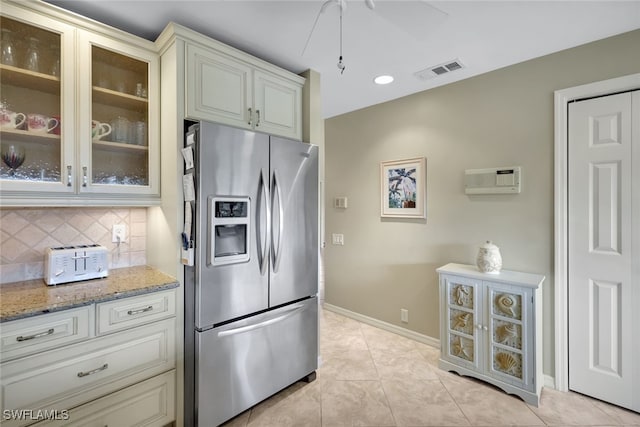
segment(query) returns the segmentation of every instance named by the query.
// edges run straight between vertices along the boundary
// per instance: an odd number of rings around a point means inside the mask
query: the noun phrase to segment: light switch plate
[[[344,245],[344,235],[342,234],[334,234],[336,233],[332,234],[332,244],[335,245]]]

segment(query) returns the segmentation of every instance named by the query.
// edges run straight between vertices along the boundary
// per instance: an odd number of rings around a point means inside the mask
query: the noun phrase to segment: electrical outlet
[[[409,321],[409,314],[407,309],[401,309],[401,322],[406,323],[410,322]]]
[[[335,245],[344,245],[344,235],[342,234],[332,234],[332,244]]]
[[[126,225],[124,224],[114,224],[112,230],[112,242],[114,243],[118,243],[118,242],[122,243],[126,241]]]

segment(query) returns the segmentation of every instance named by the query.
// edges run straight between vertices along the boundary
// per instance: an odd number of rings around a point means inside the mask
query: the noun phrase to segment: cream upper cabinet
[[[541,329],[541,286],[544,276],[533,274],[503,271],[499,274],[480,273],[474,265],[449,264],[438,269],[440,276],[441,328],[441,355],[439,366],[443,369],[478,378],[491,383],[510,393],[520,396],[528,403],[538,406],[542,386]]]
[[[2,92],[0,111],[2,122],[1,133],[0,198],[4,206],[105,204],[150,205],[159,203],[159,58],[152,43],[124,37],[124,33],[91,23],[91,29],[84,28],[84,21],[43,3],[20,3],[3,1],[1,14],[2,42],[2,56],[0,60],[0,81]]]
[[[255,112],[254,125],[255,129],[267,133],[300,140],[302,133],[302,117],[301,112],[302,84],[295,84],[290,81],[275,75],[256,70],[254,74],[254,102]]]
[[[191,119],[211,121],[300,140],[302,136],[302,88],[305,79],[282,70],[275,71],[261,68],[257,60],[253,63],[251,57],[243,53],[242,58],[235,57],[227,53],[187,42],[186,51],[187,58],[186,69],[187,88],[186,99],[186,116]]]
[[[46,17],[32,14],[3,3],[0,18],[0,27],[2,31],[2,55],[0,59],[0,121],[0,149],[2,156],[0,167],[0,181],[3,203],[7,191],[25,194],[26,191],[66,193],[71,194],[76,191],[76,183],[68,179],[67,165],[73,166],[75,159],[75,122],[76,104],[74,99],[76,70],[74,66],[75,32],[73,27]]]
[[[92,59],[79,62],[80,104],[87,106],[79,110],[78,119],[80,154],[79,188],[82,193],[106,193],[118,195],[159,195],[159,138],[157,127],[159,120],[159,61],[156,53],[86,31],[79,31],[79,56]]]

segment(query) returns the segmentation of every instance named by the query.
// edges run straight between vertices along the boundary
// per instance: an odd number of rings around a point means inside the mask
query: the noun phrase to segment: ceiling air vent
[[[464,66],[459,59],[455,59],[435,66],[433,66],[415,73],[414,74],[418,79],[423,80],[427,80],[457,70],[464,68]]]

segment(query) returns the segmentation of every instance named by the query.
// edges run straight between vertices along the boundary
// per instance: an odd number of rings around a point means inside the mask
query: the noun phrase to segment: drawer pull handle
[[[135,310],[130,310],[126,313],[129,315],[134,315],[142,313],[151,311],[153,310],[153,306],[149,306],[144,308]]]
[[[27,336],[19,336],[15,339],[19,342],[25,341],[50,335],[54,334],[54,328],[52,328],[48,330],[47,331]]]
[[[108,364],[106,362],[104,365],[100,367],[90,371],[84,372],[79,372],[78,371],[77,376],[81,378],[87,376],[94,374],[107,369],[108,368]]]

